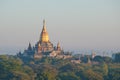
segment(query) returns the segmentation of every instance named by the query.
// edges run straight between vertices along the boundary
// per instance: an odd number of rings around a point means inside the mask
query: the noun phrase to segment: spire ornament
[[[43,21],[43,27],[40,38],[40,42],[49,42],[49,38],[48,33],[46,27],[46,23],[44,19]]]

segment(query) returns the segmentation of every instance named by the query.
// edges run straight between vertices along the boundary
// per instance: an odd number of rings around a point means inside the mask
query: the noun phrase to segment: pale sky
[[[19,50],[27,48],[29,41],[33,46],[39,39],[39,38],[43,25],[43,19],[45,19],[46,20],[47,30],[49,34],[50,40],[55,46],[59,40],[59,43],[60,41],[62,47],[66,50],[70,50],[70,49],[74,50],[83,49],[120,49],[120,0],[0,0],[0,49],[7,48],[20,48]]]

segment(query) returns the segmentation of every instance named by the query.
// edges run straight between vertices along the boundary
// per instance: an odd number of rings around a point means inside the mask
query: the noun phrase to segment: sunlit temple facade
[[[18,55],[18,56],[22,57],[20,56],[24,57],[28,57],[28,56],[32,58],[38,58],[47,57],[45,56],[49,57],[64,58],[64,59],[67,58],[72,57],[69,55],[65,55],[63,50],[62,50],[59,41],[58,44],[57,43],[56,47],[50,42],[49,35],[46,28],[46,23],[44,19],[43,21],[43,27],[41,32],[40,37],[38,41],[35,45],[35,46],[32,47],[30,43],[29,44],[28,48],[26,50],[25,49],[23,53],[20,52]]]
[[[57,46],[58,47],[54,47],[52,43],[50,41],[48,33],[46,27],[46,23],[44,19],[43,21],[43,27],[42,32],[41,32],[39,41],[36,43],[35,47],[35,51],[34,58],[38,58],[43,56],[46,55],[44,56],[48,55],[49,56],[53,56],[51,54],[55,51],[57,54],[59,50],[59,53],[61,53],[61,48],[59,42]]]

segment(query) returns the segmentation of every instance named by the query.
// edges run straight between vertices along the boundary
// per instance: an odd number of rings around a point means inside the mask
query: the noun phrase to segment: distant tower
[[[30,41],[29,43],[28,50],[30,50],[31,52],[32,49]]]
[[[49,38],[48,33],[46,29],[46,23],[44,19],[43,21],[43,27],[40,38],[40,42],[49,42]]]
[[[61,51],[60,43],[58,42],[57,46],[57,50],[60,51]]]

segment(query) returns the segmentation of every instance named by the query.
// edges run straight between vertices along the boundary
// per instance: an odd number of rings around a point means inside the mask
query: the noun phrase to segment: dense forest
[[[71,59],[59,59],[47,57],[44,57],[40,59],[34,59],[27,57],[19,58],[21,57],[6,55],[0,55],[0,80],[120,80],[120,65],[119,61],[114,60],[114,61],[109,57],[104,57],[96,56],[93,60],[99,63],[95,64],[93,64],[82,62],[79,64],[73,63],[69,60]],[[116,59],[118,60],[118,53]],[[120,56],[120,53],[119,54]],[[120,61],[120,58],[119,59]]]

